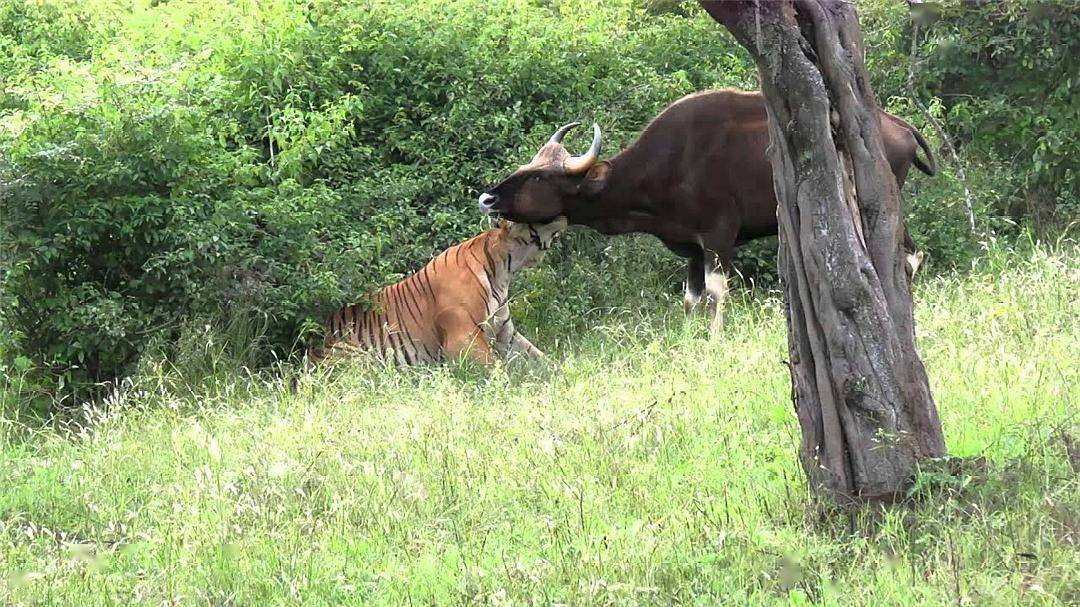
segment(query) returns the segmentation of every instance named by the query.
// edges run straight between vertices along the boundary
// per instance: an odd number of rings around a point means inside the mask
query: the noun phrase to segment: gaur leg
[[[723,307],[729,296],[728,270],[731,266],[731,258],[708,250],[704,254],[705,266],[705,297],[709,316],[711,320],[710,327],[710,332],[714,335],[718,334],[723,328]]]
[[[905,224],[903,237],[904,241],[903,243],[907,265],[909,280],[914,277],[925,257],[925,253],[918,250]]]
[[[684,294],[684,311],[688,316],[694,313],[702,301],[706,286],[705,251],[699,247],[693,247],[688,258],[687,275]]]
[[[903,226],[903,245],[905,254],[908,279],[911,281],[918,270],[925,257],[925,253],[918,250],[908,230],[905,222]],[[897,173],[898,190],[900,189],[901,205],[902,209],[907,207],[906,199],[903,195],[902,188],[907,169],[906,163],[902,168],[904,174]]]
[[[455,359],[465,356],[480,363],[489,364],[493,362],[493,355],[486,336],[483,331],[464,309],[457,308],[440,312],[436,317],[436,324],[442,349],[447,359]]]
[[[704,252],[702,247],[699,243],[675,242],[661,239],[665,246],[675,254],[688,259],[687,272],[687,279],[684,285],[684,310],[687,315],[692,315],[699,307],[705,290]]]
[[[710,331],[712,335],[717,335],[723,329],[723,307],[729,296],[729,274],[734,271],[733,262],[736,242],[739,230],[738,222],[728,219],[720,222],[703,240],[704,250],[705,291],[709,316],[711,320]]]

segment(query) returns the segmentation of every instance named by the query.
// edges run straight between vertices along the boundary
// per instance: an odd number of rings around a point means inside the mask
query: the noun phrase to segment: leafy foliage
[[[956,140],[974,156],[1005,160],[1015,187],[1002,210],[1017,220],[1032,216],[1038,225],[1059,224],[1075,220],[1080,214],[1080,74],[1074,60],[1080,53],[1080,5],[1074,2],[1014,1],[947,5],[929,28],[929,35],[923,45],[927,58],[925,89],[940,100]]]
[[[0,0],[0,322],[5,330],[0,356],[31,362],[46,387],[71,387],[75,394],[128,373],[150,344],[175,344],[199,319],[241,317],[263,330],[262,360],[285,355],[328,310],[412,271],[440,250],[486,226],[473,207],[477,190],[528,159],[553,128],[573,118],[602,124],[608,152],[622,147],[666,104],[690,91],[723,86],[754,88],[757,74],[738,46],[692,3],[645,0],[478,0],[413,2],[321,0],[122,2],[114,0]],[[1075,10],[1010,2],[942,13],[923,40],[918,89],[964,147],[982,224],[999,229],[999,216],[1029,213],[1019,201],[1053,199],[1050,215],[1060,220],[1075,212],[1075,79],[1065,74],[1076,37],[1046,30],[1050,23],[1075,24]],[[558,340],[630,301],[658,305],[681,281],[681,264],[651,239],[606,239],[580,231],[521,282],[517,311],[526,327],[544,326],[544,339]],[[977,244],[965,227],[959,184],[950,168],[940,180],[913,180],[908,189],[915,236],[941,266],[965,262]],[[910,18],[892,2],[865,5],[869,60],[882,100],[933,139],[932,129],[904,96]],[[766,244],[744,252],[742,268],[767,281],[774,255]],[[1011,50],[993,53],[994,71],[977,65],[1006,36]]]
[[[1006,0],[995,2],[938,2],[918,6],[912,15],[902,3],[873,0],[860,8],[869,48],[867,63],[880,97],[890,110],[909,118],[925,135],[941,144],[940,135],[913,103],[907,85],[914,21],[920,25],[912,84],[917,97],[942,124],[958,151],[967,176],[979,232],[1009,231],[1011,226],[1027,222],[1045,234],[1074,223],[1080,215],[1080,77],[1073,59],[1080,51],[1080,4],[1073,2]],[[912,232],[938,259],[961,264],[971,256],[975,240],[963,232],[965,217],[963,185],[957,181],[959,169],[941,153],[942,179],[918,181],[905,193],[912,209]]]
[[[108,381],[128,371],[153,336],[175,341],[188,318],[228,313],[258,317],[266,328],[267,350],[284,354],[327,310],[411,271],[434,253],[484,226],[474,209],[475,190],[524,160],[554,127],[572,117],[603,122],[613,147],[621,144],[668,101],[698,88],[751,84],[752,73],[709,22],[650,15],[630,3],[571,3],[540,7],[520,2],[398,3],[295,2],[225,3],[208,0],[121,9],[117,4],[42,3],[4,0],[0,33],[5,48],[17,49],[3,102],[4,274],[4,323],[15,331],[14,348],[67,384]],[[115,18],[107,29],[77,27]],[[703,64],[699,52],[724,59]]]

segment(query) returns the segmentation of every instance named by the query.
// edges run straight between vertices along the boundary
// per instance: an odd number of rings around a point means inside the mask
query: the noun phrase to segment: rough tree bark
[[[945,455],[944,438],[925,370],[916,350],[911,292],[904,265],[900,195],[883,152],[875,99],[864,64],[862,34],[851,0],[701,0],[708,14],[727,27],[756,60],[769,115],[770,157],[779,206],[780,266],[785,292],[793,398],[802,433],[800,459],[814,490],[839,503],[896,498],[908,485],[920,459]]]

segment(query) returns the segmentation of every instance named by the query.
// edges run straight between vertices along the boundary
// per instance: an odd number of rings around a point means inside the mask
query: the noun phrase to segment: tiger
[[[545,355],[516,329],[510,317],[508,300],[511,276],[519,270],[537,264],[568,223],[563,216],[544,224],[515,223],[500,218],[496,226],[445,250],[416,273],[373,294],[370,307],[359,304],[348,305],[335,312],[326,323],[323,346],[307,351],[310,362],[319,362],[332,355],[344,355],[365,352],[406,365],[433,363],[465,357],[484,364],[493,363],[496,356],[504,360],[515,357],[540,358]]]

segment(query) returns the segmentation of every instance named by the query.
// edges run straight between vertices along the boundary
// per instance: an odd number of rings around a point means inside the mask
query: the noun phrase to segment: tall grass
[[[0,604],[110,605],[147,604],[279,605],[524,604],[1066,605],[1080,602],[1080,367],[1076,355],[1080,337],[1080,249],[1036,246],[1022,256],[994,249],[969,275],[929,279],[916,290],[919,338],[954,459],[922,472],[907,505],[872,516],[822,512],[808,498],[795,453],[799,431],[790,407],[782,305],[771,296],[746,297],[728,310],[725,334],[710,340],[702,323],[684,321],[676,309],[648,314],[624,309],[578,336],[549,345],[549,363],[483,370],[456,366],[404,370],[357,363],[297,376],[295,391],[284,376],[254,375],[224,361],[201,370],[215,379],[191,382],[175,364],[150,364],[105,406],[88,411],[79,423],[32,426],[5,413],[0,427]],[[206,341],[209,360],[224,356]]]

